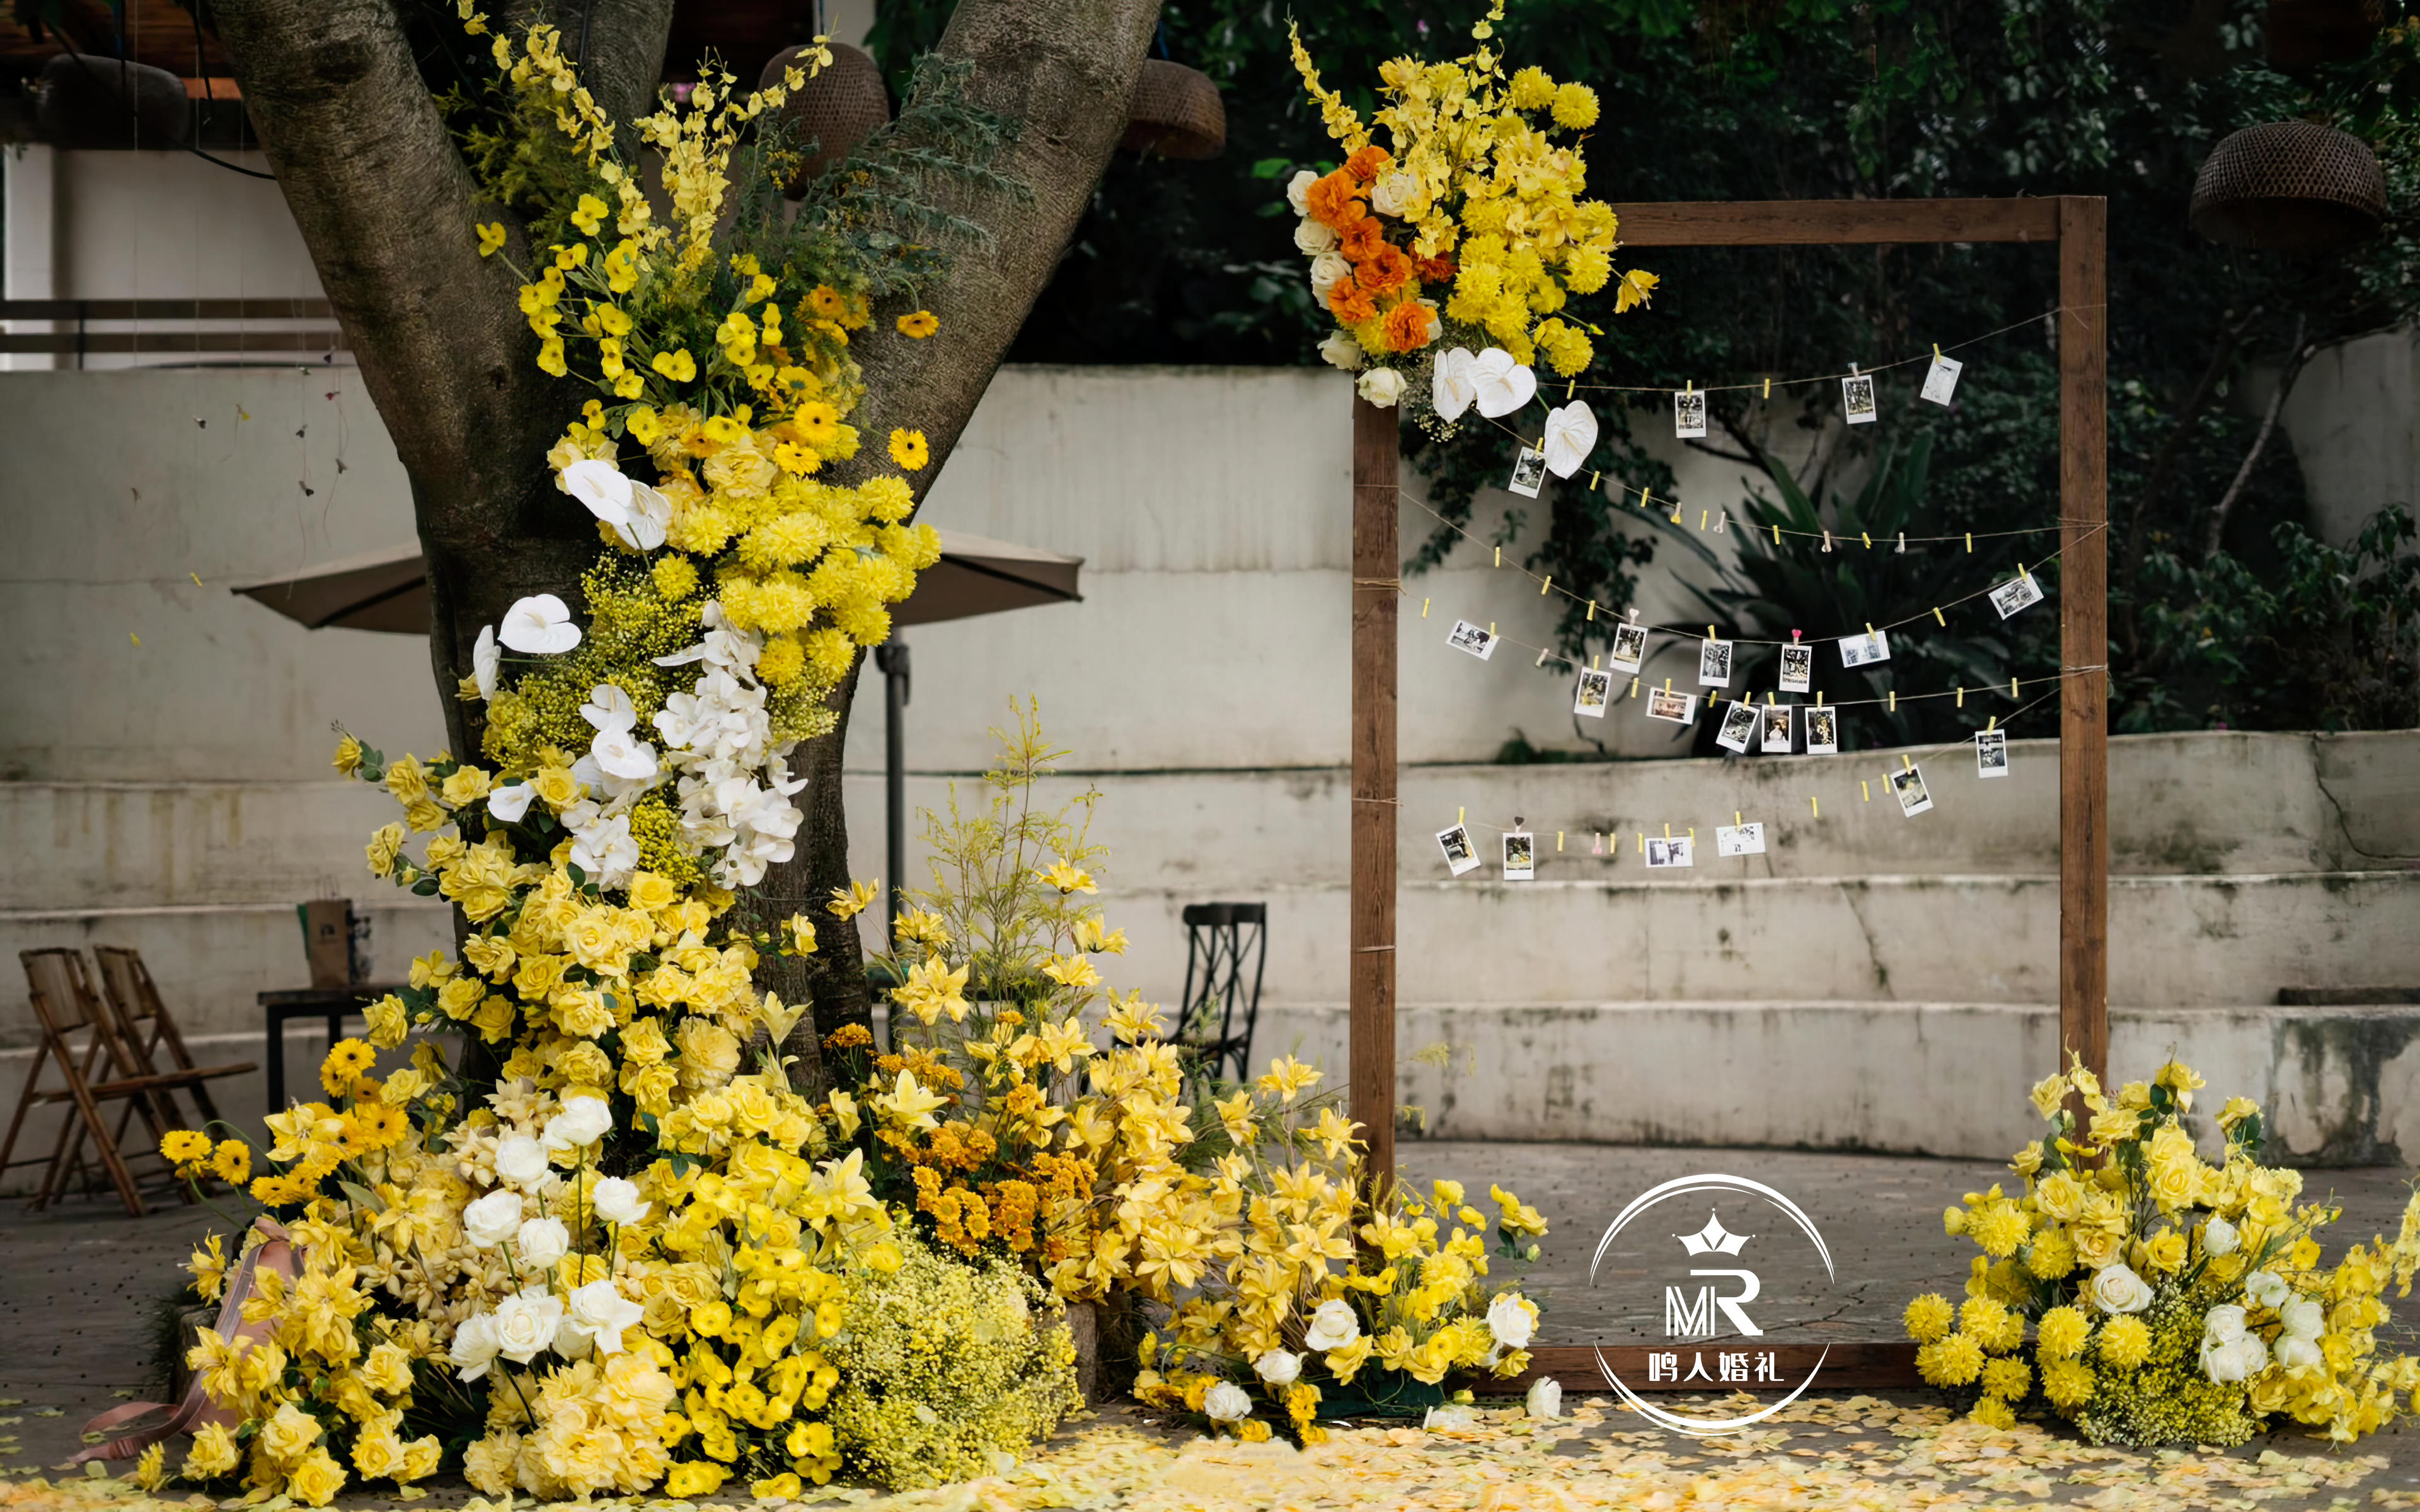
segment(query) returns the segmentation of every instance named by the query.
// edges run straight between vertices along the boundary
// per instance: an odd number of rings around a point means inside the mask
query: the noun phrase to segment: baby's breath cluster
[[[2230,1099],[2215,1115],[2225,1158],[2206,1163],[2186,1123],[2202,1078],[2172,1060],[2149,1081],[2125,1084],[2113,1100],[2081,1064],[2035,1087],[2033,1100],[2052,1133],[2020,1150],[2011,1166],[2023,1187],[1970,1193],[1945,1214],[1946,1228],[1978,1246],[1962,1305],[1931,1293],[1912,1300],[1903,1316],[1925,1381],[1971,1396],[1976,1420],[2004,1427],[2035,1403],[2079,1425],[2094,1443],[2238,1444],[2281,1415],[2348,1442],[2408,1412],[2420,1381],[2420,1359],[2380,1353],[2375,1331],[2389,1319],[2382,1296],[2391,1284],[2404,1296],[2420,1266],[2420,1193],[2408,1205],[2397,1239],[2353,1245],[2334,1267],[2322,1267],[2319,1233],[2341,1212],[2327,1204],[2299,1204],[2301,1173],[2259,1164],[2262,1115],[2250,1099]],[[2087,1116],[2080,1128],[2070,1099]]]

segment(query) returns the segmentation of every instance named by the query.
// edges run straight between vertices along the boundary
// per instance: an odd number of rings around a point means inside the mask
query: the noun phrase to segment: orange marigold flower
[[[1341,252],[1348,260],[1357,263],[1373,255],[1378,247],[1386,245],[1381,225],[1375,217],[1367,215],[1341,229]]]
[[[1448,282],[1452,279],[1456,270],[1454,263],[1448,257],[1415,257],[1414,267],[1417,277],[1424,284]]]
[[[1367,216],[1367,207],[1356,198],[1357,186],[1348,174],[1340,169],[1313,182],[1305,193],[1306,210],[1311,218],[1339,230]]]
[[[1350,176],[1357,184],[1366,185],[1372,183],[1392,160],[1388,150],[1372,144],[1357,150],[1348,157],[1342,171]]]
[[[1353,280],[1341,280],[1330,289],[1329,301],[1331,310],[1341,323],[1350,326],[1359,324],[1375,317],[1376,308],[1374,297]]]
[[[1361,263],[1355,275],[1358,283],[1373,295],[1383,297],[1402,288],[1412,277],[1412,261],[1401,250],[1382,241]]]
[[[1388,312],[1383,327],[1388,349],[1398,352],[1415,351],[1433,340],[1438,327],[1434,311],[1417,300],[1408,300]]]

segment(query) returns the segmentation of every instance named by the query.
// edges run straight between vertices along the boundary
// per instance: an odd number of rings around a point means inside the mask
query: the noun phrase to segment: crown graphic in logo
[[[1709,1221],[1705,1227],[1694,1234],[1676,1236],[1691,1257],[1716,1254],[1737,1257],[1745,1242],[1754,1236],[1730,1233],[1722,1227],[1717,1216],[1710,1211]]]

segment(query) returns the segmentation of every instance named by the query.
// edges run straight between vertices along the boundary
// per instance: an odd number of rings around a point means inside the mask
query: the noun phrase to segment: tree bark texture
[[[481,198],[419,71],[392,0],[215,0],[212,8],[252,121],[410,479],[432,590],[431,661],[455,751],[476,753],[476,714],[455,697],[476,635],[522,595],[548,591],[579,605],[579,575],[597,550],[594,522],[553,486],[543,457],[584,395],[582,386],[542,375],[506,259],[478,256],[474,222],[504,220],[513,262],[533,265],[514,218]],[[961,0],[938,51],[971,64],[970,100],[1012,121],[1017,133],[994,164],[1031,196],[939,187],[936,196],[988,233],[984,243],[954,248],[947,274],[925,293],[941,333],[918,343],[881,324],[860,339],[869,394],[853,420],[868,440],[860,463],[831,481],[851,482],[885,465],[885,439],[894,426],[923,431],[932,461],[912,481],[921,496],[941,467],[1064,248],[1118,140],[1159,7],[1158,0]],[[555,0],[544,8],[609,117],[623,123],[646,111],[660,72],[673,0]],[[855,671],[835,697],[840,728],[792,755],[792,771],[808,776],[798,858],[768,874],[762,895],[799,906],[849,882],[840,764]],[[818,1005],[793,1038],[803,1066],[814,1067],[816,1032],[870,1016],[857,930],[816,907],[821,952],[801,962],[768,961],[766,986]],[[491,27],[514,37],[542,9],[534,0],[506,0],[486,8]]]

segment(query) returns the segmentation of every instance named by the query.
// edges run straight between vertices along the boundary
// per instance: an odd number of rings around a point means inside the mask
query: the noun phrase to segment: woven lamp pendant
[[[2202,167],[2194,189],[2188,219],[2198,233],[2223,244],[2275,250],[2321,251],[2348,245],[2377,234],[2387,211],[2383,170],[2367,144],[2348,133],[2308,122],[2288,120],[2249,127],[2221,140]]]
[[[814,142],[813,153],[785,188],[794,198],[826,167],[853,152],[871,133],[891,120],[889,97],[878,67],[869,54],[849,44],[830,42],[831,64],[814,73],[782,106],[778,116],[794,127],[800,143]],[[773,56],[761,74],[759,88],[778,83],[802,49],[793,46]]]
[[[1212,81],[1202,71],[1163,59],[1146,58],[1129,107],[1128,123],[1121,146],[1125,149],[1174,159],[1199,160],[1218,157],[1223,150],[1227,134],[1223,100]]]

